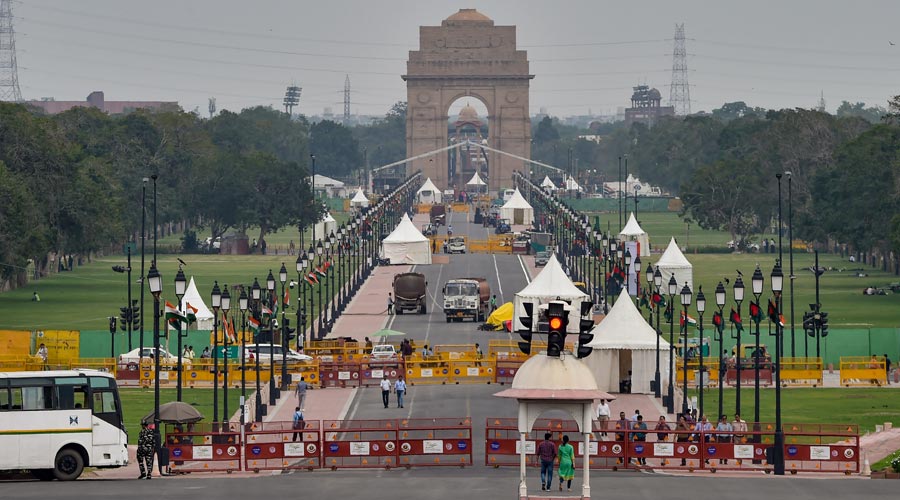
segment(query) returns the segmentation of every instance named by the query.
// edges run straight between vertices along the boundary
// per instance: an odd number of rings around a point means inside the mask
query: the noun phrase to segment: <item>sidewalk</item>
[[[326,338],[350,337],[362,342],[366,337],[370,337],[384,326],[389,318],[386,312],[387,308],[387,298],[392,289],[392,282],[395,274],[411,271],[411,265],[399,265],[397,266],[377,266],[352,300],[345,311],[337,320],[332,331]],[[374,343],[376,339],[371,339]]]

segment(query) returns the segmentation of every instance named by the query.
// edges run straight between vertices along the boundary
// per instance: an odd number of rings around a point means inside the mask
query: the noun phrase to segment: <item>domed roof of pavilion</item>
[[[474,9],[460,9],[457,13],[453,14],[446,19],[446,21],[470,21],[493,22],[490,18]]]
[[[595,378],[589,368],[580,360],[570,354],[554,357],[539,354],[530,358],[521,365],[513,381],[511,388],[496,394],[499,397],[523,399],[545,399],[568,400],[601,399],[614,399],[614,396],[599,389]]]
[[[465,106],[460,110],[458,117],[458,121],[478,121],[478,115],[477,110],[473,107],[467,102]]]

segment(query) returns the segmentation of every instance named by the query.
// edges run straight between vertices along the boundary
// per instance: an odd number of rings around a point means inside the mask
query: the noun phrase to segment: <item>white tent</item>
[[[670,277],[674,274],[680,292],[681,288],[686,282],[693,291],[694,289],[692,279],[692,265],[686,258],[679,248],[673,236],[666,250],[656,263],[660,270],[663,280],[663,284],[668,283]]]
[[[566,190],[573,191],[580,191],[584,190],[582,188],[573,177],[568,177],[566,180]]]
[[[363,192],[362,188],[359,188],[354,196],[351,200],[351,207],[369,207],[369,201]]]
[[[555,190],[556,188],[555,184],[552,181],[549,177],[550,176],[545,176],[544,180],[542,181],[540,186],[543,188],[549,188]]]
[[[186,305],[188,304],[197,309],[196,315],[197,321],[194,328],[201,330],[213,330],[213,320],[214,316],[205,303],[196,286],[193,276],[192,276],[181,302],[181,311],[187,311]]]
[[[382,241],[382,257],[389,260],[391,264],[431,264],[431,249],[429,239],[420,232],[411,221],[407,214],[404,214],[400,222],[393,232]]]
[[[628,241],[636,241],[639,243],[640,255],[642,257],[650,257],[649,235],[641,228],[632,211],[625,226],[619,234],[621,240]]]
[[[315,240],[319,240],[329,235],[338,228],[336,221],[329,212],[326,212],[321,221],[315,224],[314,229],[314,233]]]
[[[417,192],[418,202],[422,204],[437,204],[442,202],[442,194],[438,187],[432,182],[430,178],[427,179]]]
[[[346,195],[345,184],[341,181],[323,175],[317,174],[314,177],[314,188],[318,191],[325,191],[326,194],[331,197],[345,197]]]
[[[534,212],[532,207],[524,198],[517,187],[513,195],[500,209],[500,217],[503,219],[509,219],[512,224],[520,224],[529,225],[533,223],[534,217]]]
[[[575,314],[570,317],[568,332],[577,333],[578,325],[577,316],[581,309],[581,303],[589,299],[587,295],[575,286],[561,267],[555,255],[549,258],[543,270],[524,288],[515,294],[514,305],[514,330],[523,328],[519,318],[526,314],[523,304],[528,302],[533,304],[533,325],[537,327],[537,319],[538,307],[553,300],[561,300],[570,301]]]
[[[466,185],[483,186],[487,184],[482,180],[477,172],[473,175],[473,176],[471,180]]]
[[[594,349],[593,354],[582,360],[591,370],[597,382],[599,389],[609,392],[620,392],[620,381],[625,380],[631,370],[631,393],[652,394],[651,381],[655,380],[657,339],[656,331],[642,316],[624,289],[607,316],[590,331],[595,337],[588,345]],[[669,354],[669,345],[664,335],[659,338],[659,367],[661,381],[668,379]]]

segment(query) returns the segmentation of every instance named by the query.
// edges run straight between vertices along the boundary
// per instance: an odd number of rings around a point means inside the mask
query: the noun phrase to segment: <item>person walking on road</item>
[[[153,430],[149,428],[148,423],[141,421],[141,430],[138,439],[138,446],[136,458],[138,462],[140,473],[139,479],[151,479],[154,459],[154,446],[155,438]]]
[[[302,411],[301,406],[297,406],[293,415],[292,420],[292,427],[294,431],[292,438],[293,443],[297,441],[298,433],[301,437],[301,443],[303,439],[302,436],[303,435],[302,431],[305,427],[304,415]]]
[[[393,311],[394,305],[394,301],[391,293],[388,294],[387,307],[387,315],[391,315],[395,312]]]
[[[404,408],[403,400],[407,387],[402,375],[401,375],[395,383],[394,388],[397,396],[398,408]]]
[[[557,454],[557,447],[551,440],[551,433],[545,433],[544,440],[539,445],[537,450],[541,463],[541,491],[549,491],[552,485],[553,473],[553,467]]]
[[[563,436],[563,444],[559,446],[558,450],[559,464],[558,470],[559,482],[559,490],[562,491],[564,481],[567,481],[567,490],[571,492],[571,485],[574,478],[574,448],[569,442],[569,437],[566,435]]]
[[[382,393],[382,399],[384,408],[389,408],[389,398],[391,390],[392,385],[387,375],[384,375],[380,385]]]
[[[497,297],[495,293],[491,298],[490,300],[490,304],[491,312],[492,314],[497,308]]]
[[[295,394],[298,399],[298,408],[305,408],[305,402],[308,386],[308,385],[305,381],[305,377],[301,376],[299,381],[296,386],[295,390]]]

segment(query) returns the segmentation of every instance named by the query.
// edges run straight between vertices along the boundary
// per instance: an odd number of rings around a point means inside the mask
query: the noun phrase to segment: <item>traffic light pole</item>
[[[126,269],[127,277],[127,306],[129,309],[129,321],[126,327],[126,329],[128,340],[128,350],[131,351],[133,349],[132,344],[132,332],[134,329],[134,306],[132,302],[132,284],[131,273],[132,269],[131,262],[131,246],[126,242],[127,265]],[[115,358],[115,352],[113,351],[112,357]]]

